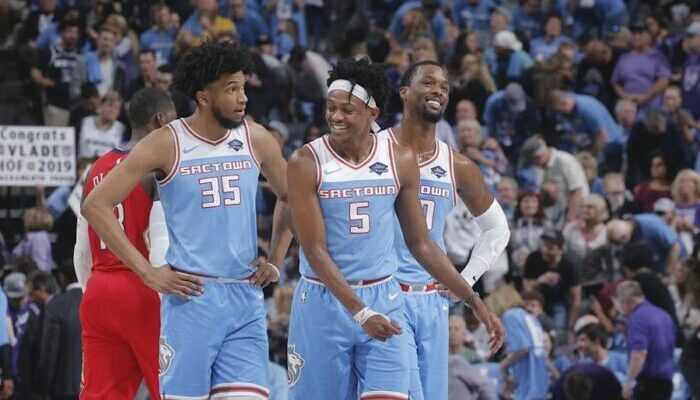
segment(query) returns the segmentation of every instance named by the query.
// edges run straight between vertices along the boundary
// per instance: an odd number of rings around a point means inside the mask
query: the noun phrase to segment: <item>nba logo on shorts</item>
[[[175,351],[166,341],[166,336],[160,336],[159,364],[159,375],[165,374],[168,370],[170,366],[175,355]]]
[[[288,364],[288,386],[294,386],[298,381],[300,377],[301,372],[304,365],[305,361],[300,354],[296,352],[294,344],[288,344],[288,350],[287,348],[288,358],[287,362]]]

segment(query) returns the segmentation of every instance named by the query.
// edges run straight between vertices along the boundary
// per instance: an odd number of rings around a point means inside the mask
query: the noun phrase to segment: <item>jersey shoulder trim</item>
[[[171,182],[174,177],[175,176],[180,164],[180,147],[179,138],[177,132],[172,125],[172,123],[166,125],[168,128],[173,138],[175,153],[175,158],[173,164],[169,173],[161,180],[157,180],[159,185],[164,186]]]

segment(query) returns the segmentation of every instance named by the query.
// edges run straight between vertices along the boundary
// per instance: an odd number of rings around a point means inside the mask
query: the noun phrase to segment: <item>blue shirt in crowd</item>
[[[560,45],[564,43],[572,43],[572,40],[565,36],[561,35],[549,41],[545,36],[538,37],[532,40],[530,44],[530,55],[536,60],[546,60],[553,56],[557,51]]]
[[[627,322],[627,332],[628,352],[639,351],[647,351],[646,360],[638,378],[651,378],[671,380],[675,371],[674,350],[676,335],[675,327],[671,318],[666,311],[653,305],[645,300],[637,306],[629,316]]]
[[[141,34],[140,39],[141,47],[144,49],[151,49],[156,53],[156,57],[159,64],[167,63],[170,60],[174,46],[177,33],[177,29],[173,27],[163,31],[158,30],[155,26]]]
[[[597,135],[603,127],[607,132],[607,138],[606,143],[622,143],[625,136],[621,131],[613,118],[603,104],[592,96],[576,94],[572,94],[575,99],[575,106],[572,112],[568,117],[566,121],[571,132],[577,134],[585,134],[589,137],[591,141],[595,141]]]
[[[527,39],[532,39],[538,37],[543,34],[543,27],[545,23],[545,17],[543,13],[539,12],[534,15],[528,15],[521,6],[517,5],[511,9],[512,24],[515,30],[516,31],[523,34]],[[532,49],[532,42],[530,46]]]
[[[654,214],[646,213],[644,214],[637,214],[632,217],[636,226],[630,241],[632,243],[643,243],[649,247],[654,255],[654,262],[653,267],[654,271],[659,272],[663,270],[671,247],[677,243],[681,245],[681,252],[680,257],[685,258],[687,253],[676,232],[664,222],[662,218]]]
[[[243,44],[250,47],[257,45],[258,40],[263,36],[271,36],[266,22],[260,14],[252,10],[246,10],[244,18],[240,20],[233,20],[238,36]]]
[[[403,26],[402,24],[405,14],[414,9],[421,8],[422,6],[420,1],[409,1],[404,4],[395,12],[391,22],[389,30],[395,37],[400,39],[403,34]],[[444,15],[440,10],[434,14],[429,23],[431,31],[437,42],[443,42],[447,37],[447,21]]]
[[[455,2],[452,11],[452,16],[453,22],[461,28],[464,28],[481,32],[490,30],[490,15],[492,10],[498,5],[491,0],[480,0],[478,4],[474,5],[468,0],[459,0]]]
[[[602,366],[610,370],[616,377],[620,383],[624,383],[628,368],[628,358],[626,354],[618,351],[608,351],[608,358],[602,363],[597,365]],[[579,363],[594,362],[591,358],[585,357],[580,360]]]
[[[527,349],[527,354],[511,365],[510,370],[516,385],[514,395],[514,400],[523,400],[544,399],[549,388],[550,379],[546,365],[544,345],[544,334],[538,320],[522,308],[513,308],[503,313],[502,320],[506,334],[505,352],[512,353]]]

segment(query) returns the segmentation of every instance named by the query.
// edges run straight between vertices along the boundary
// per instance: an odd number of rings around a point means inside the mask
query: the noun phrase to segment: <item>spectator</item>
[[[452,17],[455,24],[460,28],[476,32],[483,32],[488,30],[489,26],[491,11],[497,6],[493,0],[458,0],[454,2],[452,10]]]
[[[545,300],[541,293],[534,291],[526,291],[521,294],[524,302],[524,308],[531,314],[537,318],[541,325],[544,332],[551,335],[556,333],[554,329],[554,324],[551,318],[544,313]]]
[[[622,385],[627,374],[627,358],[625,354],[618,352],[612,352],[607,350],[608,342],[608,335],[602,325],[594,323],[585,326],[576,332],[576,349],[582,357],[580,361],[591,361],[610,370],[620,382]]]
[[[667,118],[680,129],[687,143],[693,145],[693,148],[697,149],[696,140],[700,126],[694,119],[690,112],[683,108],[683,102],[682,91],[680,87],[676,85],[671,85],[664,91],[663,98],[663,105],[662,110]]]
[[[582,166],[574,156],[569,153],[547,146],[542,138],[533,137],[524,143],[522,150],[526,160],[531,159],[534,164],[543,170],[542,182],[548,181],[555,184],[559,197],[557,202],[560,207],[566,210],[565,222],[574,220],[578,215],[581,199],[589,194],[587,181]],[[553,221],[556,227],[558,221]]]
[[[439,43],[443,43],[447,38],[447,21],[444,15],[440,9],[440,5],[438,0],[423,0],[419,1],[410,1],[403,4],[393,15],[389,28],[389,32],[398,40],[404,37],[404,21],[407,15],[410,17],[413,10],[421,14],[413,13],[414,16],[425,19],[428,23],[429,28],[433,38]]]
[[[489,72],[488,68],[482,60],[481,56],[478,54],[467,54],[462,57],[460,64],[460,74],[451,85],[450,90],[450,101],[446,113],[449,115],[455,114],[454,121],[456,125],[460,120],[460,105],[466,107],[463,102],[468,101],[472,103],[471,106],[475,108],[476,115],[471,118],[480,118],[484,110],[485,105],[490,95],[495,92],[496,88],[493,78]]]
[[[671,318],[677,329],[679,325],[675,309],[674,302],[668,287],[651,269],[653,262],[654,256],[644,244],[631,244],[623,247],[622,264],[624,274],[627,279],[636,281],[641,288],[644,296],[649,302],[665,311]]]
[[[614,298],[616,305],[627,319],[627,338],[629,359],[628,372],[623,387],[623,397],[627,399],[632,398],[636,400],[663,399],[670,398],[673,388],[672,378],[675,368],[673,354],[676,331],[671,319],[666,312],[646,301],[641,288],[637,282],[629,281],[624,281],[617,288]]]
[[[214,39],[219,33],[226,32],[236,33],[235,24],[228,18],[218,15],[218,6],[216,0],[197,0],[197,8],[184,23],[181,28],[176,39],[176,52],[181,55],[189,48],[197,46],[208,39]]]
[[[571,43],[571,39],[562,35],[563,22],[561,17],[558,13],[554,13],[547,16],[544,26],[544,36],[533,38],[530,44],[530,53],[536,61],[541,62],[549,58],[555,54],[562,43]],[[526,3],[540,2],[533,0],[529,0]]]
[[[43,110],[43,116],[44,124],[50,126],[68,126],[71,105],[77,103],[80,96],[80,89],[87,76],[85,61],[76,49],[80,33],[78,20],[62,20],[59,27],[60,37],[60,43],[40,52],[37,61],[31,68],[31,77],[33,82],[43,89],[45,96],[45,104]]]
[[[593,363],[580,363],[574,365],[565,372],[553,385],[551,390],[552,400],[597,400],[601,399],[612,400],[622,400],[621,389],[621,385],[614,375],[609,369]]]
[[[173,25],[171,12],[168,6],[164,3],[158,3],[151,7],[150,13],[153,26],[149,29],[141,34],[140,39],[141,48],[155,51],[157,62],[159,66],[170,62],[175,44],[177,33],[177,28]]]
[[[248,47],[252,47],[256,45],[261,37],[270,36],[270,33],[266,21],[256,10],[248,8],[245,0],[228,0],[228,12],[223,14],[234,22],[241,43]]]
[[[27,43],[31,47],[35,46],[37,38],[47,29],[52,25],[57,18],[57,0],[40,0],[38,3],[38,8],[30,12],[24,21],[22,28],[21,41]]]
[[[124,134],[126,127],[117,119],[121,111],[122,104],[122,100],[119,94],[115,91],[111,91],[106,94],[102,100],[98,115],[84,118],[81,124],[78,152],[79,157],[90,158],[97,157],[114,148],[119,146],[124,140]]]
[[[620,218],[635,211],[636,207],[633,201],[632,195],[626,188],[623,174],[612,172],[605,175],[603,179],[603,189],[605,198],[608,204],[610,218]]]
[[[543,35],[543,28],[547,31],[549,19],[544,13],[541,0],[526,0],[518,2],[512,9],[513,19],[513,25],[516,32],[523,35],[524,39],[531,43],[531,50],[532,50],[534,39]],[[531,53],[535,58],[535,53],[531,51]],[[561,25],[559,29],[561,30]]]
[[[439,61],[437,48],[433,39],[427,35],[419,35],[412,43],[411,58],[414,63],[422,61]]]
[[[628,164],[627,181],[629,185],[633,186],[650,177],[651,163],[653,156],[659,153],[663,155],[667,163],[666,168],[667,176],[672,177],[681,169],[690,167],[692,165],[690,152],[682,134],[674,124],[668,121],[659,110],[651,110],[645,114],[644,118],[633,126],[627,144],[627,160]]]
[[[627,13],[625,2],[622,0],[598,0],[593,2],[585,1],[579,1],[570,4],[572,17],[574,21],[573,32],[575,38],[579,38],[585,35],[589,37],[598,30],[600,37],[604,33],[615,31],[624,25],[625,18]],[[562,7],[567,7],[570,3],[562,2],[557,3]],[[559,10],[568,15],[570,10]]]
[[[464,348],[464,335],[466,331],[464,324],[464,319],[460,316],[454,315],[450,317],[450,354],[448,364],[448,400],[496,400],[497,398],[494,389],[484,377],[462,357],[459,351],[459,341]]]
[[[155,51],[150,49],[145,49],[140,52],[138,58],[138,64],[140,73],[139,77],[131,81],[127,90],[127,99],[129,99],[139,90],[146,87],[154,87],[157,83],[158,66]]]
[[[485,105],[483,119],[488,131],[489,136],[495,138],[502,147],[510,160],[515,163],[518,150],[524,141],[538,131],[540,127],[538,114],[532,101],[528,98],[523,89],[518,83],[507,84],[506,89],[497,91],[488,98]]]
[[[127,90],[129,84],[134,78],[134,74],[137,70],[135,63],[137,57],[139,53],[139,40],[136,34],[130,27],[125,17],[119,14],[112,14],[108,16],[103,25],[104,28],[113,30],[116,34],[116,38],[114,50],[114,55],[124,70],[124,74],[121,87],[119,90],[123,91]]]
[[[488,42],[492,42],[494,36],[499,32],[505,30],[512,30],[511,17],[509,10],[506,7],[500,6],[493,9],[490,14],[489,21],[489,33],[487,38],[483,38]]]
[[[613,271],[612,256],[608,250],[605,222],[608,218],[607,206],[604,199],[600,195],[592,194],[583,199],[579,218],[569,223],[564,227],[563,234],[565,240],[564,251],[579,271],[583,288],[588,290],[592,287],[598,287],[612,278]],[[592,291],[586,290],[587,293]]]
[[[656,201],[661,198],[667,198],[671,196],[671,186],[668,180],[667,165],[665,157],[661,154],[652,156],[651,164],[650,179],[642,182],[634,188],[634,197],[642,212],[652,212]]]
[[[125,69],[119,60],[115,57],[114,52],[117,41],[117,32],[111,27],[105,26],[100,31],[97,40],[97,50],[89,52],[85,56],[88,80],[96,85],[100,96],[104,97],[108,92],[113,90],[121,93],[125,87]]]
[[[695,119],[700,118],[700,21],[695,21],[688,26],[685,33],[687,40],[687,49],[688,55],[683,67],[681,84],[683,91],[683,97],[684,103],[688,106],[689,110],[693,115]]]
[[[40,271],[35,271],[29,275],[29,297],[34,307],[28,315],[22,336],[18,336],[17,355],[18,390],[23,399],[40,399],[45,390],[43,379],[42,351],[41,344],[45,322],[45,314],[46,306],[52,299],[58,291],[58,287],[51,273]]]
[[[611,78],[616,59],[616,55],[608,43],[598,40],[592,40],[584,46],[583,50],[584,56],[578,64],[575,81],[575,92],[597,98],[602,103],[609,109],[611,109],[615,98],[615,94],[609,83]]]
[[[506,335],[506,340],[504,349],[506,356],[500,363],[501,375],[514,385],[514,394],[513,398],[519,400],[544,398],[550,383],[550,379],[547,370],[544,345],[544,333],[539,322],[523,308],[523,302],[518,292],[511,285],[504,285],[495,290],[485,301],[494,314],[502,319]]]
[[[694,237],[700,232],[700,174],[690,169],[684,169],[677,174],[671,187],[671,192],[675,205],[676,223],[675,227],[681,236],[686,238],[692,245]],[[692,254],[691,247],[688,252]]]
[[[100,103],[100,97],[96,86],[90,82],[86,82],[81,87],[80,102],[71,109],[69,119],[69,125],[75,129],[76,135],[76,148],[78,143],[78,134],[82,120],[86,117],[91,116],[96,114]]]
[[[82,364],[81,329],[79,317],[79,308],[82,297],[82,290],[75,273],[72,263],[68,261],[60,267],[60,276],[64,289],[64,293],[59,294],[46,304],[41,345],[41,354],[40,363],[42,370],[42,386],[45,392],[54,399],[77,399],[80,391]]]
[[[492,193],[496,193],[496,185],[500,180],[502,175],[506,173],[508,166],[508,162],[507,158],[503,153],[497,141],[493,138],[487,138],[482,140],[480,123],[475,119],[468,119],[459,122],[458,127],[458,145],[460,152],[468,157],[478,164],[487,187]]]
[[[637,119],[637,106],[635,102],[625,99],[617,100],[614,110],[615,118],[618,128],[622,135],[617,145],[608,145],[614,153],[616,155],[608,155],[605,161],[610,170],[615,171],[622,171],[623,163],[623,158],[626,151],[627,143],[633,127]]]
[[[487,362],[491,356],[491,351],[489,343],[490,339],[490,336],[484,325],[478,320],[470,308],[463,308],[463,318],[466,322],[466,342],[469,350],[471,351],[473,359],[469,358],[467,360],[473,363]]]
[[[700,297],[700,293],[695,289],[700,289],[700,275],[698,271],[698,262],[692,258],[685,261],[680,268],[676,269],[672,277],[672,282],[668,288],[675,306],[675,314],[677,317],[685,339],[690,339],[700,326]]]
[[[653,208],[653,213],[661,217],[668,226],[677,231],[675,227],[675,203],[670,199],[666,197],[663,197],[655,201]],[[681,242],[686,249],[686,250],[691,249],[686,246],[682,237],[680,237]]]
[[[589,192],[598,195],[604,195],[602,178],[598,174],[598,160],[589,152],[584,152],[577,153],[576,158],[583,167],[589,186]]]
[[[173,71],[168,65],[162,65],[157,68],[156,79],[156,88],[157,88],[167,93],[170,93],[173,79]]]
[[[469,363],[474,362],[479,362],[480,360],[478,355],[473,350],[465,346],[465,342],[467,338],[467,328],[465,320],[463,316],[455,314],[449,316],[449,352],[450,356],[456,355]]]
[[[563,250],[564,240],[562,234],[558,231],[551,229],[544,232],[541,237],[541,248],[529,255],[525,264],[523,288],[529,291],[538,289],[545,299],[545,311],[553,318],[555,329],[561,332],[568,331],[571,340],[573,337],[573,329],[579,310],[581,299],[581,284],[578,270]]]
[[[505,176],[497,183],[497,189],[498,193],[496,197],[504,211],[509,221],[513,220],[514,213],[517,204],[518,184],[511,176]]]
[[[489,50],[487,53],[487,62],[490,71],[495,80],[497,88],[501,89],[511,82],[518,82],[522,84],[527,80],[527,74],[534,65],[534,60],[526,52],[522,50],[523,46],[512,31],[504,30],[495,34],[493,41],[493,51]]]
[[[41,271],[51,272],[53,265],[51,250],[51,242],[48,231],[52,229],[54,219],[45,207],[36,207],[25,209],[23,217],[24,237],[13,250],[12,254],[15,259],[25,256],[33,260]]]
[[[662,101],[661,93],[668,86],[671,72],[668,62],[663,54],[652,47],[652,37],[645,23],[638,23],[632,27],[633,37],[633,50],[620,58],[616,65],[611,78],[613,88],[619,97],[634,101],[640,107],[640,111],[646,111],[651,108],[660,108]]]
[[[511,275],[516,278],[522,278],[526,260],[530,254],[540,248],[541,243],[540,238],[543,232],[547,229],[553,228],[551,222],[545,218],[542,202],[540,196],[535,192],[528,190],[523,190],[518,197],[518,202],[514,214],[513,222],[511,230],[510,249],[510,253],[512,262]]]
[[[552,110],[557,113],[566,123],[565,132],[567,144],[576,151],[590,149],[595,156],[604,150],[606,156],[615,149],[619,149],[618,145],[623,138],[623,134],[618,129],[613,118],[604,106],[599,101],[592,97],[573,93],[568,93],[561,90],[553,90],[550,94],[550,102]],[[610,158],[614,161],[616,157],[621,158],[621,154],[611,154]]]
[[[619,245],[630,243],[645,246],[654,254],[654,260],[652,268],[655,272],[669,274],[673,271],[679,260],[684,259],[687,253],[681,244],[675,231],[665,224],[661,217],[653,214],[637,214],[624,219],[613,219],[607,223],[608,240],[613,243]]]

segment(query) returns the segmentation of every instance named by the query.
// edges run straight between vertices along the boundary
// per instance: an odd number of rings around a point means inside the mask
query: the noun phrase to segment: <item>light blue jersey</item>
[[[545,399],[551,382],[546,365],[544,343],[544,334],[539,320],[520,307],[507,310],[502,316],[502,320],[506,334],[505,353],[512,353],[526,349],[528,353],[509,367],[515,381],[514,400],[536,400]]]
[[[411,363],[411,380],[410,399],[415,400],[433,399],[440,400],[448,399],[448,336],[449,300],[435,289],[434,279],[415,259],[406,246],[398,219],[395,224],[395,242],[394,247],[398,261],[398,269],[395,276],[402,285],[406,299],[406,320],[408,329],[404,333],[409,343]],[[431,159],[419,165],[420,171],[420,182],[419,197],[425,216],[430,237],[445,252],[443,233],[447,215],[456,203],[456,194],[452,151],[446,143],[436,139],[436,151]],[[378,133],[379,137],[386,137],[398,144],[391,128]]]
[[[159,192],[165,215],[170,242],[165,260],[175,268],[192,274],[218,278],[204,280],[204,293],[186,300],[174,295],[164,294],[161,300],[160,365],[159,373],[161,396],[164,400],[177,399],[208,399],[228,396],[267,399],[268,342],[266,332],[265,309],[262,290],[250,284],[247,278],[254,272],[249,265],[257,256],[257,239],[255,203],[259,172],[259,165],[252,152],[249,128],[246,122],[217,141],[210,141],[194,132],[183,118],[168,125],[175,138],[176,148],[176,162],[168,177],[159,182]]]
[[[170,242],[166,257],[168,263],[178,269],[197,274],[223,278],[244,279],[254,272],[249,264],[257,258],[257,238],[255,204],[259,173],[259,166],[252,152],[249,129],[246,122],[215,142],[202,137],[192,130],[183,118],[168,124],[176,139],[177,153],[176,165],[165,179],[159,182],[159,194],[164,210]]]
[[[455,180],[453,164],[453,155],[449,146],[436,138],[436,152],[430,160],[419,164],[420,172],[420,185],[419,196],[425,216],[430,238],[437,244],[444,253],[446,249],[443,235],[446,217],[455,205],[457,200],[457,192],[455,188]],[[433,282],[434,278],[424,269],[412,255],[406,246],[398,219],[397,218],[394,248],[398,259],[398,269],[394,276],[399,282],[423,284]],[[390,127],[377,135],[389,137],[393,142],[397,142]]]
[[[335,153],[330,145],[327,135],[307,145],[315,157],[318,177],[317,191],[326,230],[328,252],[358,297],[371,309],[383,314],[406,331],[404,300],[399,284],[390,276],[396,271],[396,255],[393,250],[395,217],[394,204],[399,188],[393,156],[392,142],[387,138],[374,136],[372,152],[363,163],[350,165]],[[288,381],[290,388],[290,400],[331,399],[337,400],[376,399],[408,400],[410,365],[408,343],[405,334],[395,336],[384,342],[372,339],[352,317],[348,311],[320,281],[302,253],[301,260],[301,272],[303,276],[296,288],[292,305],[288,344]]]
[[[330,145],[328,135],[307,144],[316,159],[319,180],[317,193],[322,210],[326,231],[328,252],[344,276],[348,280],[375,279],[393,274],[396,269],[396,256],[393,250],[395,213],[394,204],[399,188],[390,140],[375,136],[371,155],[359,165],[352,165],[337,155]],[[317,278],[302,250],[300,268],[301,274],[306,277]]]

